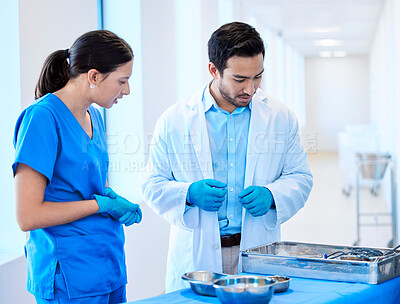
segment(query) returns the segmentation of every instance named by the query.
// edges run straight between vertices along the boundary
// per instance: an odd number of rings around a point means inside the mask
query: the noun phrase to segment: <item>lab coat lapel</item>
[[[264,141],[267,135],[267,130],[270,114],[270,109],[268,106],[268,99],[264,92],[259,89],[255,95],[254,95],[252,103],[251,117],[250,122],[248,139],[247,152],[245,182],[245,188],[253,184],[253,180],[255,168],[256,165],[261,153],[263,152]]]
[[[217,212],[208,212],[203,210],[199,210],[199,225],[200,229],[194,229],[193,234],[193,270],[206,270],[222,272],[222,260],[221,251],[219,245],[220,240]],[[214,178],[213,176],[211,152],[203,104],[202,100],[204,88],[195,94],[186,104],[186,115],[188,130],[191,142],[193,146],[198,163],[202,173],[203,179]]]
[[[202,100],[204,89],[204,87],[191,97],[187,103],[186,116],[190,139],[193,145],[197,160],[202,173],[204,179],[213,178],[212,162],[210,146],[205,117],[204,108]]]

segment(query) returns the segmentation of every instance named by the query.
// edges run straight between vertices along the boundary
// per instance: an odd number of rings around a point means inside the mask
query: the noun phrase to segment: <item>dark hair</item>
[[[70,49],[56,51],[49,55],[45,61],[40,74],[35,90],[35,99],[56,91],[64,87],[70,78],[72,79],[83,73],[87,73],[91,69],[95,69],[104,74],[108,74],[112,72],[122,65],[133,59],[133,53],[131,48],[127,42],[110,31],[104,30],[96,30],[84,34],[77,39],[73,44]]]
[[[248,57],[252,57],[262,53],[263,57],[265,56],[265,50],[263,41],[255,28],[245,23],[239,22],[232,22],[222,26],[212,34],[208,42],[208,51],[209,61],[213,63],[221,74],[222,75],[227,63],[228,59],[233,56]]]

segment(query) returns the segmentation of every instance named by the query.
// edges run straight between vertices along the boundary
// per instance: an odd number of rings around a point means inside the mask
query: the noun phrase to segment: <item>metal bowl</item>
[[[274,275],[276,276],[269,276],[276,281],[275,290],[274,292],[277,293],[285,292],[289,287],[290,281],[290,277],[282,276]]]
[[[182,279],[189,282],[191,289],[196,293],[200,295],[208,296],[212,296],[216,297],[216,292],[213,285],[214,281],[221,278],[226,277],[226,275],[224,274],[207,271],[196,271],[194,272],[189,272],[182,275]]]
[[[219,279],[214,282],[214,286],[218,299],[224,304],[239,304],[268,303],[273,295],[276,282],[273,278],[267,277],[248,275],[237,275],[233,276],[229,276]]]

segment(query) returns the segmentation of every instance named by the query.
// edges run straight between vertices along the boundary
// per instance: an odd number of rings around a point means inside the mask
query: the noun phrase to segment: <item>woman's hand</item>
[[[114,218],[127,226],[140,222],[142,217],[142,213],[139,205],[132,203],[123,197],[117,194],[108,186],[105,190],[105,195],[103,196],[95,194],[93,196],[96,200],[99,206],[99,210],[98,213],[103,212],[110,214]]]

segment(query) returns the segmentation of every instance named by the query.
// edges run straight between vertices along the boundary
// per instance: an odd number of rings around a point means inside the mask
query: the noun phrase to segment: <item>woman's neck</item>
[[[78,120],[79,121],[85,119],[89,107],[92,103],[88,97],[87,91],[88,89],[81,85],[79,81],[71,80],[62,88],[58,91],[53,93],[55,95],[63,101],[64,103]]]

